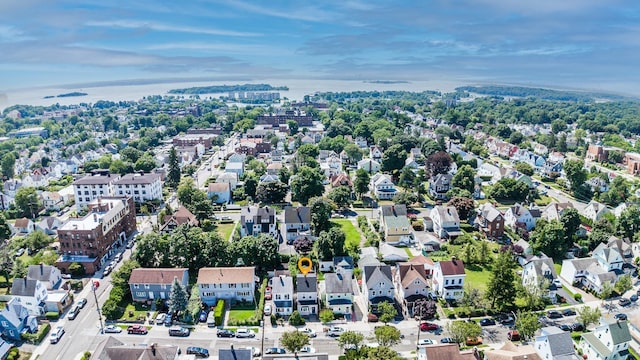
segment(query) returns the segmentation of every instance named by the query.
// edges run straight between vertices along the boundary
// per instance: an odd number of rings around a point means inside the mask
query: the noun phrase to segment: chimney
[[[40,263],[40,274],[43,275],[43,268],[44,264],[42,263]]]
[[[457,262],[457,258],[456,256],[452,256],[452,260],[451,260],[454,265],[457,265],[456,260]]]

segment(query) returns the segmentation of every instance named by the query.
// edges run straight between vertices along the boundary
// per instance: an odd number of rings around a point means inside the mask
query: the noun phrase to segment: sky
[[[234,79],[245,80],[278,79],[401,80],[433,79],[591,89],[640,95],[640,2],[631,0],[452,0],[392,1],[358,0],[287,1],[211,0],[5,0],[0,2],[0,90],[76,83],[81,84],[130,79]]]

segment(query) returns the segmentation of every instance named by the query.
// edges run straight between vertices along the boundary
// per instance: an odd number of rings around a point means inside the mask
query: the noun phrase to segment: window
[[[147,295],[147,293],[142,291],[143,292],[136,292],[136,297],[146,297]]]

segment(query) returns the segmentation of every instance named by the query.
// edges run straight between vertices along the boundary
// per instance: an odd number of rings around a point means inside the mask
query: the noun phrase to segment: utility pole
[[[92,285],[92,290],[93,292],[96,305],[96,308],[98,315],[100,326],[100,333],[103,334],[104,334],[104,329],[102,320],[101,313],[100,309],[96,292],[96,286],[95,286],[93,281],[92,280],[91,287]]]
[[[262,334],[261,339],[261,349],[260,356],[263,357],[264,355],[264,347],[265,329],[265,324],[264,317],[263,315],[263,320],[261,320],[260,324],[262,331],[261,329]]]

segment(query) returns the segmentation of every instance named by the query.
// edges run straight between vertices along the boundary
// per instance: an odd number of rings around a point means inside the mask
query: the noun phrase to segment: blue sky
[[[260,79],[310,78],[372,80],[397,80],[432,79],[493,82],[585,88],[640,94],[640,72],[636,67],[640,62],[640,3],[636,1],[566,0],[467,0],[417,1],[331,0],[325,1],[169,0],[8,0],[0,2],[0,89],[132,79],[181,78]]]

